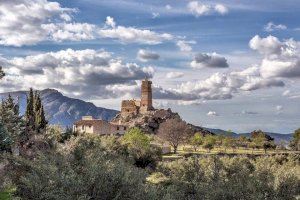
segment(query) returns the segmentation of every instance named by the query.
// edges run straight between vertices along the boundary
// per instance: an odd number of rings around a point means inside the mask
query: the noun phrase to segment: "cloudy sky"
[[[247,132],[256,129],[285,133],[289,133],[300,127],[300,7],[298,0],[279,1],[275,0],[218,0],[197,1],[189,0],[100,0],[58,0],[54,1],[40,0],[0,0],[0,63],[8,75],[1,81],[0,92],[23,90],[33,87],[37,89],[54,88],[68,96],[90,101],[99,106],[120,109],[120,100],[139,96],[140,80],[146,77],[153,79],[155,104],[157,108],[170,108],[179,113],[186,121],[199,125],[214,128],[230,129],[237,132]]]

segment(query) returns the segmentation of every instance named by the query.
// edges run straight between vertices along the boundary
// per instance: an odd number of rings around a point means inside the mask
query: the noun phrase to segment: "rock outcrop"
[[[125,125],[129,127],[137,127],[141,128],[144,132],[152,134],[156,134],[159,128],[159,125],[164,122],[168,119],[181,118],[178,113],[172,112],[172,110],[170,109],[155,109],[157,110],[149,111],[146,113],[140,114],[142,113],[128,115],[126,116],[122,116],[121,113],[117,114],[116,117],[111,120],[112,123],[120,124]],[[206,130],[201,127],[192,125],[193,124],[187,124],[187,125],[192,131],[193,132],[200,132],[204,135],[207,134],[212,134],[212,133]]]

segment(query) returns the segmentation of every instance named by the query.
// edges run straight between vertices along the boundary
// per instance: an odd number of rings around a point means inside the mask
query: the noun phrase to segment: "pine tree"
[[[11,147],[11,146],[13,142],[4,125],[0,122],[0,151],[10,151]]]
[[[26,125],[26,130],[28,133],[34,131],[35,131],[35,121],[34,104],[34,95],[33,90],[34,89],[30,88],[29,94],[27,98],[27,103],[25,115]]]
[[[1,123],[4,127],[9,137],[9,140],[11,144],[11,148],[17,149],[17,146],[24,140],[25,132],[24,134],[25,126],[24,121],[23,121],[21,116],[19,114],[19,104],[15,103],[13,98],[12,98],[10,94],[6,100],[2,100],[1,109],[0,121]]]
[[[43,129],[44,130],[45,130],[47,123],[47,121],[45,117],[45,114],[41,99],[40,94],[36,92],[35,91],[34,100],[34,112],[35,118],[34,116],[35,122],[35,131],[36,129],[37,133],[41,133]]]

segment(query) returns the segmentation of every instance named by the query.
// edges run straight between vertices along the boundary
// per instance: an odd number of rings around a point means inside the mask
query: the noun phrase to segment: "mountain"
[[[68,126],[72,126],[73,123],[78,120],[83,116],[90,115],[97,119],[110,120],[120,112],[118,111],[95,106],[93,103],[83,101],[78,99],[66,97],[61,93],[56,90],[52,89],[46,89],[39,91],[41,95],[42,100],[45,110],[46,116],[50,123],[51,124],[59,124],[65,127]],[[20,105],[20,113],[25,114],[27,93],[26,91],[19,91],[17,92],[11,92],[12,98],[19,99],[18,101]],[[0,93],[0,98],[2,99],[7,97],[9,93]]]
[[[217,135],[229,135],[235,137],[243,136],[250,137],[251,133],[239,133],[231,132],[220,129],[204,128],[207,130]],[[265,133],[273,138],[274,138],[276,144],[280,143],[281,141],[285,142],[289,142],[292,138],[293,136],[292,132],[291,134],[283,134],[279,133],[265,132]]]

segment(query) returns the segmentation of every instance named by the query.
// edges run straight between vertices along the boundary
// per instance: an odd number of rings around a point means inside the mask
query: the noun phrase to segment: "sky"
[[[233,131],[241,133],[260,129],[270,132],[290,133],[300,127],[300,5],[297,0],[278,1],[274,0],[208,0],[204,1],[186,0],[100,0],[0,0],[0,64],[7,74],[0,84],[0,92],[27,90],[31,87],[38,90],[49,88],[57,89],[65,95],[91,102],[98,106],[120,110],[121,99],[139,98],[141,80],[147,77],[153,81],[154,104],[156,108],[170,108],[181,115],[183,119],[196,125]]]

